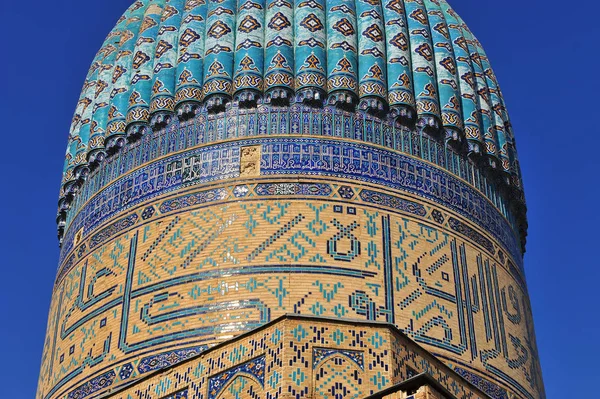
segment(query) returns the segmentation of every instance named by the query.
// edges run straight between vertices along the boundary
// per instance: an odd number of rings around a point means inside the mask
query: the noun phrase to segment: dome
[[[64,172],[60,207],[64,211],[87,174],[128,142],[134,142],[147,131],[164,128],[176,118],[183,123],[201,113],[219,113],[234,105],[240,108],[283,107],[298,104],[317,108],[330,107],[353,113],[365,113],[394,126],[421,130],[472,156],[480,167],[491,171],[517,199],[515,206],[524,208],[519,169],[512,130],[498,83],[484,50],[465,24],[445,1],[364,0],[306,1],[277,0],[217,1],[189,0],[145,0],[135,2],[120,19],[95,57],[85,82],[71,127]]]
[[[544,395],[523,260],[528,221],[514,139],[501,92],[483,47],[444,0],[137,0],[117,23],[91,64],[70,131],[57,219],[61,248],[48,324],[37,399],[125,398],[118,390],[153,383],[156,389],[169,384],[148,379],[154,373],[208,351],[218,351],[288,314],[352,323],[388,323],[428,353],[463,383],[484,391],[473,397],[411,355],[396,356],[398,367],[382,359],[394,357],[380,346],[382,336],[357,334],[338,339],[350,353],[372,353],[385,370],[364,394],[345,393],[337,396],[361,398],[386,388],[400,372],[407,378],[424,371],[462,399],[475,397],[543,399]],[[290,377],[291,363],[282,360],[282,373],[265,367],[265,381],[282,395],[252,397],[308,396],[305,380]],[[302,355],[290,343],[276,340],[299,360],[315,388],[323,373],[312,368],[319,353],[304,347]],[[272,350],[258,344],[221,355],[218,362],[223,371],[236,369],[253,350]],[[341,377],[336,392],[360,385]],[[208,367],[193,378],[216,378],[216,371]],[[321,327],[309,326],[322,337],[339,335]],[[152,390],[152,396],[166,398],[175,392]],[[330,371],[339,376],[346,369],[339,364]],[[173,373],[182,385],[191,381]],[[354,376],[367,382],[362,370]]]

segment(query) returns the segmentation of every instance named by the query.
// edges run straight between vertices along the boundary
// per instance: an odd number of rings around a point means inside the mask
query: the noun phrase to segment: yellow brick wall
[[[492,236],[464,218],[435,203],[403,193],[381,190],[381,194],[393,194],[396,202],[385,205],[369,203],[357,195],[350,201],[337,195],[339,185],[346,184],[357,194],[368,186],[324,179],[318,181],[335,189],[318,196],[292,192],[286,185],[303,182],[262,178],[261,183],[274,184],[270,193],[256,194],[256,181],[246,181],[250,195],[236,198],[235,191],[241,183],[198,187],[155,199],[117,216],[138,215],[135,224],[97,239],[104,226],[81,238],[64,265],[54,292],[40,380],[39,399],[81,399],[134,380],[158,368],[175,363],[288,313],[391,323],[452,367],[458,367],[478,385],[483,375],[499,396],[515,393],[518,397],[534,397],[541,378],[538,371],[529,303],[522,279],[506,249]],[[192,200],[194,194],[219,189],[226,194],[209,203]],[[400,201],[422,206],[421,215],[409,206],[395,207]],[[295,372],[284,364],[281,378],[289,378]],[[458,231],[449,224],[452,219],[469,228]],[[481,245],[482,237],[493,246]]]

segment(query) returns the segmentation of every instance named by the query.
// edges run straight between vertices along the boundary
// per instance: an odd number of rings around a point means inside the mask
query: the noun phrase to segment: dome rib
[[[212,112],[219,112],[224,110],[227,103],[231,99],[233,84],[233,69],[235,37],[235,16],[236,5],[235,0],[224,0],[220,2],[209,1],[208,6],[206,32],[206,45],[204,69],[204,95],[207,108]]]
[[[296,89],[300,101],[310,105],[322,105],[327,91],[327,56],[326,52],[327,42],[325,0],[295,0],[294,24],[295,72]]]
[[[328,104],[352,111],[358,102],[358,58],[356,50],[358,46],[358,30],[355,1],[351,0],[328,1],[329,8],[327,12],[327,46],[328,50],[327,65],[327,80]]]
[[[386,47],[388,78],[388,101],[392,118],[397,118],[405,125],[413,125],[416,117],[415,102],[413,84],[413,76],[408,26],[404,4],[402,1],[390,0],[384,2],[383,11],[385,21],[386,33]]]
[[[175,100],[177,62],[178,40],[185,0],[171,0],[170,4],[165,7],[158,34],[154,60],[154,71],[150,109],[151,122],[150,125],[153,129],[159,129],[167,126],[170,122],[174,112]]]
[[[267,67],[264,73],[265,78],[265,102],[275,105],[288,105],[295,89],[294,68],[294,46],[293,28],[294,20],[293,5],[286,0],[267,0],[267,6],[265,24],[265,38],[264,42],[265,50],[265,65]]]
[[[483,140],[485,147],[485,153],[489,160],[489,166],[495,169],[499,166],[498,145],[494,129],[492,110],[489,101],[489,90],[484,73],[480,55],[478,52],[474,37],[464,23],[461,23],[463,32],[469,52],[474,73],[474,84],[477,95]]]
[[[439,100],[441,116],[441,121],[446,133],[446,140],[462,141],[464,133],[464,127],[461,102],[459,101],[460,95],[456,70],[456,59],[450,39],[448,27],[442,11],[438,3],[433,1],[427,0],[425,3],[428,9],[428,16],[430,24],[430,31],[432,35],[432,40],[435,44],[433,49],[439,90]]]
[[[420,126],[430,132],[438,132],[441,127],[440,112],[436,74],[436,68],[434,62],[434,53],[427,13],[427,11],[422,0],[417,1],[405,1],[412,59],[412,64],[414,80],[414,92],[416,105],[416,109]]]
[[[95,106],[96,100],[107,88],[104,84],[101,85],[98,78],[99,72],[102,68],[104,60],[112,54],[116,53],[117,49],[113,43],[118,30],[124,19],[125,18],[121,18],[112,32],[108,35],[93,61],[86,77],[71,126],[63,176],[63,183],[61,193],[61,197],[71,197],[77,190],[85,178],[86,173],[88,148],[90,137],[90,127],[93,118],[97,118]]]
[[[474,73],[467,45],[457,16],[447,3],[442,2],[441,5],[447,24],[454,52],[458,77],[458,82],[461,101],[461,107],[463,115],[464,130],[467,142],[469,154],[482,154],[483,148],[483,142],[481,134],[480,116],[478,110],[477,95],[475,91],[472,78]]]
[[[234,99],[244,108],[248,108],[255,107],[257,103],[264,86],[263,76],[264,64],[264,51],[262,43],[265,31],[264,10],[265,4],[264,0],[258,0],[254,1],[239,1],[235,37],[234,76],[233,90],[234,92]]]
[[[153,58],[156,48],[156,40],[160,29],[162,16],[165,8],[165,0],[156,0],[151,3],[145,11],[138,39],[135,46],[132,62],[132,69],[131,89],[126,117],[126,133],[129,141],[133,141],[142,136],[145,124],[149,122],[149,116],[153,77]]]
[[[477,47],[484,70],[484,75],[488,85],[494,118],[495,126],[495,131],[497,136],[498,152],[500,162],[499,169],[505,173],[507,179],[511,172],[511,162],[508,153],[508,144],[506,134],[506,127],[508,124],[508,117],[504,107],[503,101],[501,100],[497,80],[491,68],[489,60],[480,43],[476,41]]]
[[[89,141],[89,146],[87,154],[87,163],[95,165],[103,159],[101,155],[99,160],[97,155],[104,150],[104,140],[106,136],[111,96],[113,91],[115,70],[118,56],[122,47],[122,42],[127,39],[126,27],[129,17],[129,13],[127,13],[115,31],[117,34],[113,43],[114,49],[108,56],[103,59],[98,80],[99,85],[94,106],[94,112],[91,124],[91,133]]]
[[[383,22],[381,3],[377,1],[358,0],[356,5],[358,28],[358,52],[359,58],[358,67],[360,110],[379,116],[383,115],[387,110],[387,77],[385,39],[385,29]]]
[[[124,139],[126,127],[126,118],[128,107],[128,103],[131,92],[131,79],[133,75],[132,66],[136,45],[148,5],[138,1],[132,6],[130,16],[127,21],[125,29],[125,36],[122,37],[120,49],[115,65],[112,81],[111,102],[109,112],[104,145],[106,151],[109,155],[113,154],[124,145]],[[100,152],[94,158],[90,157],[90,162],[94,162],[96,166],[103,161],[104,154]]]
[[[186,120],[194,116],[196,109],[202,98],[202,94],[204,63],[203,57],[205,44],[205,38],[204,34],[206,22],[205,20],[207,5],[205,1],[201,0],[187,0],[179,36],[178,47],[178,54],[176,78],[176,91],[175,98],[177,114],[182,120]]]

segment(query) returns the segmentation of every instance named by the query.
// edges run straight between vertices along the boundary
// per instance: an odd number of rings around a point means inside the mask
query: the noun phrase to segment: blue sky
[[[600,371],[600,246],[594,231],[600,227],[598,205],[600,157],[597,153],[600,143],[597,102],[600,92],[598,40],[600,36],[600,5],[592,2],[570,6],[567,2],[554,0],[450,0],[452,6],[461,15],[483,44],[501,84],[513,124],[523,171],[529,211],[529,236],[525,262],[545,383],[548,397],[597,397],[597,389],[592,383]],[[32,398],[35,393],[51,292],[57,264],[58,250],[54,218],[69,125],[89,64],[109,31],[132,0],[72,0],[52,1],[33,0],[26,2],[6,1],[0,9],[4,35],[0,67],[1,86],[0,117],[3,140],[0,170],[3,187],[0,204],[3,214],[0,235],[0,384],[2,397],[14,399]]]

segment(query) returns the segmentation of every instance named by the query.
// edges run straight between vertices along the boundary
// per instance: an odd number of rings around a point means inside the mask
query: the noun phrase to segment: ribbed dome
[[[64,173],[61,209],[65,208],[89,171],[99,165],[106,155],[112,156],[128,141],[135,141],[149,129],[162,129],[176,120],[186,121],[201,112],[218,113],[230,106],[249,108],[260,106],[285,107],[297,102],[312,107],[336,107],[349,112],[366,113],[402,128],[419,129],[480,160],[479,166],[495,170],[495,174],[522,199],[520,178],[512,131],[498,83],[481,46],[458,15],[442,0],[237,0],[140,0],[131,6],[119,21],[96,56],[86,79],[71,128]]]

